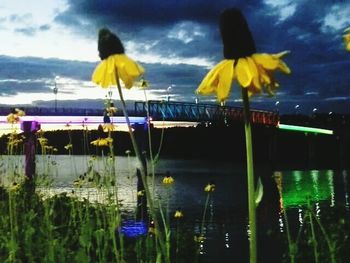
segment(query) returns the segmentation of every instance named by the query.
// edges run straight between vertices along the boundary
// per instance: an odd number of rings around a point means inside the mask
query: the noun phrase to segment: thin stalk
[[[248,92],[246,88],[242,88],[243,107],[244,115],[244,121],[246,144],[247,168],[247,175],[248,197],[249,224],[250,235],[249,242],[250,259],[250,263],[257,263],[257,252],[256,215],[255,193],[254,178],[253,155],[252,142],[251,127],[250,114],[250,110]]]
[[[149,151],[151,163],[152,182],[152,197],[154,200],[155,196],[155,165],[153,156],[152,145],[151,134],[150,121],[150,117],[148,107],[148,101],[146,91],[144,88],[144,93],[146,105],[147,124],[148,138],[149,147]]]
[[[200,236],[202,236],[204,231],[204,226],[206,214],[207,209],[210,197],[210,193],[208,193],[206,199],[204,210],[201,224],[200,232]]]
[[[152,197],[147,184],[145,170],[146,172],[145,166],[144,168],[145,164],[142,161],[141,155],[139,149],[137,145],[136,140],[132,131],[129,117],[126,108],[126,106],[121,87],[118,75],[116,76],[117,82],[117,87],[122,105],[122,109],[127,123],[128,130],[130,137],[136,156],[140,163],[142,168],[141,171],[141,178],[143,183],[145,187],[145,192],[150,208],[151,213],[153,218],[156,230],[160,230],[158,221],[156,216],[155,209]],[[166,256],[166,249],[161,231],[157,231],[157,237],[159,241],[163,255]],[[168,258],[166,258],[166,262],[168,262],[171,260]]]
[[[328,246],[330,254],[331,259],[331,263],[335,263],[336,262],[335,255],[335,248],[330,239],[323,226],[320,221],[314,213],[312,211],[312,214],[319,226],[324,236]]]
[[[283,202],[283,198],[281,189],[279,188],[278,190],[280,198],[281,205],[283,210],[282,211],[286,227],[286,231],[288,244],[289,254],[291,262],[292,263],[296,262],[295,261],[295,248],[297,244],[298,240],[298,237],[296,241],[294,243],[291,237],[289,226],[288,216],[287,215],[287,211],[285,207],[284,209]],[[302,226],[299,230],[298,236],[299,238],[299,234],[301,233]]]
[[[310,211],[307,213],[309,214],[310,224],[311,232],[312,236],[313,250],[315,261],[315,263],[318,263],[319,262],[318,257],[319,259],[318,254],[318,244],[316,238],[314,226],[312,215]]]

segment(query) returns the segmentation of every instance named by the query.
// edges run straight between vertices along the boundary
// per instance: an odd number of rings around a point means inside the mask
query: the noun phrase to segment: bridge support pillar
[[[35,163],[36,143],[36,137],[35,133],[40,129],[40,125],[38,122],[34,121],[23,121],[21,124],[21,128],[24,133],[25,138],[26,137],[24,145],[25,163],[25,175],[27,179],[32,180],[35,174],[36,167]]]

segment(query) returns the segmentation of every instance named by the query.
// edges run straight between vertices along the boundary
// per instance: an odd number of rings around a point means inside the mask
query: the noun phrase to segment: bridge
[[[243,108],[239,107],[223,106],[216,104],[195,103],[170,101],[156,101],[152,100],[147,102],[143,101],[136,101],[134,104],[134,109],[129,111],[130,120],[132,124],[142,124],[146,122],[148,115],[153,125],[157,122],[168,123],[169,126],[181,125],[188,126],[203,122],[216,122],[228,124],[234,122],[243,122]],[[21,117],[21,121],[35,121],[41,124],[48,125],[74,125],[79,128],[90,125],[98,125],[103,123],[103,117],[104,109],[61,108],[27,107],[21,108],[26,112],[26,116]],[[333,134],[332,130],[283,124],[279,122],[279,114],[275,112],[262,110],[251,109],[250,114],[253,125],[262,125],[308,133],[316,133]],[[120,126],[125,125],[125,120],[122,111],[118,110],[110,120],[113,123]],[[12,108],[8,107],[0,107],[0,124],[7,124],[6,116],[11,112]]]
[[[147,116],[147,111],[152,120],[185,121],[203,122],[208,121],[221,121],[225,122],[236,121],[243,121],[243,108],[239,107],[223,106],[215,104],[190,103],[186,102],[153,101],[144,102],[143,101],[137,101],[135,105],[134,111],[137,116]],[[253,124],[262,124],[266,125],[277,126],[279,119],[279,115],[275,112],[251,109],[251,119]]]
[[[134,104],[134,110],[129,112],[129,116],[140,117],[146,117],[149,115],[152,121],[199,122],[223,122],[227,123],[232,121],[239,122],[243,121],[243,109],[239,107],[223,106],[212,104],[182,102],[156,101],[151,101],[146,102],[137,100]],[[35,115],[37,120],[42,123],[55,123],[53,122],[61,123],[78,122],[93,123],[100,122],[104,109],[61,108],[57,108],[23,107],[26,114],[25,119],[33,119]],[[273,126],[277,126],[279,121],[279,115],[275,112],[251,109],[251,119],[253,124],[260,124]],[[0,119],[0,123],[6,122],[5,117],[11,112],[11,108],[7,107],[0,107]],[[121,111],[117,111],[116,116],[123,116]],[[116,122],[121,122],[124,120],[117,118]],[[57,116],[55,117],[40,117],[38,116]]]

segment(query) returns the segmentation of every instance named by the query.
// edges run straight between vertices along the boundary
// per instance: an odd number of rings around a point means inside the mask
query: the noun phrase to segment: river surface
[[[204,191],[204,187],[210,182],[214,182],[216,187],[209,199],[204,226],[205,239],[201,246],[200,262],[247,262],[248,248],[247,198],[245,165],[239,166],[220,161],[212,162],[197,160],[173,160],[162,159],[155,165],[155,177],[156,193],[163,205],[168,207],[171,214],[180,207],[184,214],[183,222],[189,226],[195,234],[199,234],[207,195]],[[263,189],[263,196],[257,211],[258,229],[259,257],[266,259],[261,262],[281,262],[283,252],[280,248],[280,243],[283,238],[275,238],[279,233],[282,237],[286,230],[281,211],[289,211],[291,227],[296,229],[303,225],[306,208],[311,205],[318,217],[324,216],[323,210],[328,211],[334,207],[344,207],[344,217],[349,219],[349,201],[350,179],[349,172],[344,170],[295,170],[273,171],[267,167],[255,167],[255,176],[261,178]],[[51,182],[50,193],[79,191],[83,195],[92,199],[99,199],[95,187],[84,187],[77,189],[74,183],[81,175],[89,172],[89,167],[103,175],[109,168],[113,167],[113,159],[99,157],[54,155],[52,156],[37,156],[37,174],[44,174],[49,173]],[[124,157],[116,156],[114,164],[116,171],[116,184],[118,188],[118,198],[122,201],[124,211],[131,213],[135,210],[136,191],[137,180],[136,175],[137,161],[132,157]],[[16,157],[0,156],[0,169],[1,181],[6,182],[5,171],[12,171],[17,174],[23,172],[23,157]],[[162,185],[162,181],[167,172],[176,180],[172,186],[167,188]]]

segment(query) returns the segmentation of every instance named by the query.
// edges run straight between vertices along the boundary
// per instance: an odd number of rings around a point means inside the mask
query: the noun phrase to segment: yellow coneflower
[[[214,192],[215,190],[215,184],[213,183],[209,183],[205,186],[204,191],[207,192]]]
[[[145,192],[145,190],[142,190],[137,192],[137,196],[140,197],[144,196]]]
[[[104,28],[99,31],[99,39],[98,44],[99,54],[102,61],[99,64],[96,68],[92,76],[92,81],[97,84],[104,88],[117,85],[117,76],[121,79],[127,89],[129,89],[133,86],[133,82],[140,76],[144,73],[144,68],[126,55],[124,52],[124,48],[119,38],[113,33],[108,29]]]
[[[236,9],[228,9],[221,14],[220,23],[221,34],[224,46],[224,57],[226,58],[216,65],[205,77],[199,86],[196,92],[203,95],[216,94],[218,101],[225,102],[230,94],[233,81],[236,79],[242,88],[247,90],[249,96],[264,91],[272,96],[279,85],[274,77],[274,71],[278,70],[287,74],[291,72],[287,65],[281,60],[290,51],[284,51],[276,54],[256,53],[255,44],[243,15]]]
[[[113,141],[113,139],[109,137],[105,138],[98,138],[98,139],[91,142],[89,143],[91,144],[98,147],[109,146]]]
[[[8,115],[7,114],[7,119],[6,117],[8,123],[12,123],[12,124],[20,122],[19,121],[19,116],[17,114],[11,113]]]
[[[115,126],[113,125],[115,124],[110,123],[106,123],[104,124],[103,125],[103,131],[106,132],[114,131]]]
[[[170,185],[174,183],[174,179],[169,175],[167,175],[163,178],[162,183],[166,185]]]
[[[238,83],[244,88],[248,88],[249,96],[264,91],[272,95],[279,86],[273,75],[274,71],[279,70],[284,73],[289,74],[290,70],[286,64],[281,59],[290,52],[286,51],[277,54],[268,54],[264,53],[260,54],[257,53],[250,56],[236,59],[225,59],[219,63],[208,73],[199,86],[196,92],[203,95],[208,95],[214,93],[216,93],[218,101],[225,102],[229,96],[234,79],[237,79]]]
[[[66,145],[63,147],[67,150],[69,150],[73,148],[73,145],[70,143]]]
[[[48,141],[48,139],[43,137],[39,137],[41,138],[38,138],[38,140],[40,144],[42,147],[47,145]]]
[[[205,239],[206,238],[202,235],[195,235],[194,237],[194,241],[198,243],[200,243],[204,241]]]
[[[183,217],[184,216],[182,211],[180,210],[176,210],[175,215],[174,213],[174,218],[177,218],[178,219]]]

